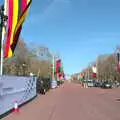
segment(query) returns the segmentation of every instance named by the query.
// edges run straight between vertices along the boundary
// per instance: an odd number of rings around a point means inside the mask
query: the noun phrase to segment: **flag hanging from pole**
[[[120,53],[118,51],[117,56],[117,67],[119,73],[120,71]]]
[[[85,79],[83,78],[83,74],[81,72],[79,75],[79,80],[83,81],[81,80]]]
[[[97,76],[96,77],[97,71],[97,69],[94,65],[92,68],[93,73],[93,77],[96,78]]]
[[[60,71],[61,75],[63,79],[65,79],[64,68],[63,69],[63,64],[61,62]]]
[[[59,78],[64,79],[65,77],[64,70],[63,69],[63,65],[61,61],[61,59],[58,60],[57,71],[59,75]]]
[[[62,75],[63,74],[64,77],[64,70],[63,63],[61,62],[59,71]]]
[[[56,57],[54,55],[54,59],[53,57],[54,61],[53,65],[54,69],[54,75],[56,75]]]
[[[60,71],[61,64],[61,60],[59,58],[56,62],[56,73],[59,73]]]
[[[82,79],[85,80],[85,72],[82,72],[81,75],[82,75]]]
[[[89,74],[87,71],[85,74],[85,79],[88,80]]]
[[[27,15],[30,5],[32,1],[33,0],[7,0],[8,8],[8,23],[7,27],[8,25],[7,30],[8,28],[7,33],[6,39],[5,50],[5,56],[3,57],[8,58],[9,58],[13,56],[14,52],[15,49],[19,38],[20,32],[21,34],[22,26],[23,24]]]

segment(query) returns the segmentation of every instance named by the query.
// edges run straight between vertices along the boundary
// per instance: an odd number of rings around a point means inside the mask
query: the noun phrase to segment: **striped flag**
[[[9,58],[13,56],[14,52],[15,49],[19,38],[19,34],[20,35],[23,23],[24,22],[28,12],[30,5],[32,1],[33,0],[7,0],[8,8],[8,25],[7,29],[8,28],[6,41],[5,48],[5,56],[3,57],[8,58]]]

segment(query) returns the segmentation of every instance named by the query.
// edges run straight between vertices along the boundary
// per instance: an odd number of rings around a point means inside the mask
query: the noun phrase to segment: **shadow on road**
[[[120,98],[117,98],[116,101],[120,102]]]

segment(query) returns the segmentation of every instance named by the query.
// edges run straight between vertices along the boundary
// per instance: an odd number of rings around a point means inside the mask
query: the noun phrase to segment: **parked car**
[[[103,82],[101,86],[103,88],[112,88],[112,83],[110,82]]]
[[[94,82],[92,80],[89,80],[87,81],[88,87],[94,87]]]
[[[120,86],[120,83],[118,82],[113,82],[113,87],[116,88]]]
[[[96,87],[100,87],[101,86],[101,82],[95,82],[94,85]]]

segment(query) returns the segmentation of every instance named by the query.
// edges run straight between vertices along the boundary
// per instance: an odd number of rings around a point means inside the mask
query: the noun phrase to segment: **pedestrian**
[[[43,80],[41,80],[41,94],[44,94],[45,96],[46,90],[45,89]]]

